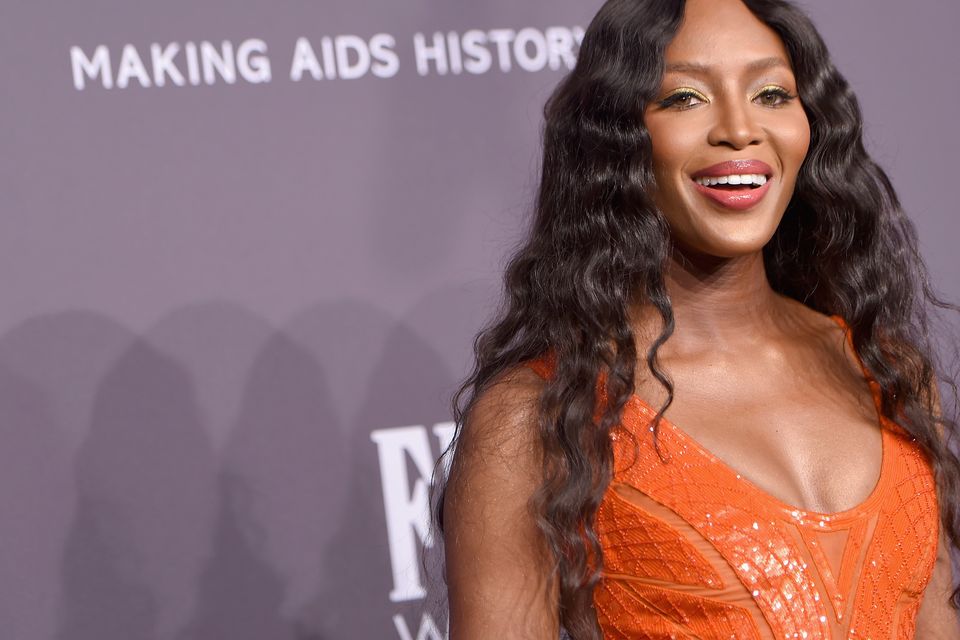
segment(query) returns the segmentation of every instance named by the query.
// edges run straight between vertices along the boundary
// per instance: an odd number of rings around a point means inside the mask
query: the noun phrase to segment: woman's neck
[[[786,299],[772,289],[766,275],[762,253],[735,258],[693,257],[676,252],[671,258],[664,274],[666,288],[671,301],[675,320],[675,331],[669,342],[678,352],[699,351],[705,348],[721,348],[725,345],[735,345],[769,334],[771,328],[783,315]],[[661,326],[657,312],[648,306],[642,313],[642,326],[654,329],[653,337],[658,334]]]

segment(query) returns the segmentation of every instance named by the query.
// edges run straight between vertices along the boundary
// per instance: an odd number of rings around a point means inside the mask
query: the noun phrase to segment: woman
[[[926,304],[945,306],[929,293],[914,234],[885,175],[863,150],[858,104],[808,19],[782,0],[609,0],[588,29],[576,67],[547,105],[542,180],[532,232],[508,268],[503,314],[477,339],[477,366],[460,393],[455,454],[438,515],[446,546],[451,640],[557,637],[561,626],[574,638],[958,638],[949,551],[958,541],[959,464],[945,444],[956,424],[941,416],[932,353],[926,337]]]

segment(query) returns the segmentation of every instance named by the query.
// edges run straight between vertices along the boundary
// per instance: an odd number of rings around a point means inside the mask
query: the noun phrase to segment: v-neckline
[[[881,433],[881,457],[877,479],[870,493],[855,506],[836,512],[821,512],[792,505],[763,489],[744,474],[715,454],[691,435],[664,416],[660,417],[660,425],[665,426],[680,442],[693,450],[742,484],[746,489],[760,497],[792,520],[799,523],[807,522],[821,530],[828,530],[837,525],[844,525],[873,511],[875,505],[882,497],[891,452],[889,450],[894,444],[888,440],[891,436],[881,409],[876,385],[854,349],[854,355],[861,369],[869,387],[877,417],[876,421]],[[652,422],[658,411],[634,392],[628,399],[628,407],[631,402]],[[845,332],[845,342],[853,349],[848,327],[841,316],[830,316]]]
[[[715,454],[688,433],[665,417],[661,416],[660,425],[667,428],[678,442],[707,460],[728,475],[736,478],[736,482],[771,505],[788,518],[799,523],[807,522],[821,530],[831,529],[833,525],[846,524],[874,511],[875,504],[882,498],[892,444],[889,440],[890,435],[880,419],[881,443],[881,454],[880,467],[877,479],[870,493],[860,502],[852,507],[837,512],[822,512],[790,504],[762,488],[745,474]],[[651,421],[658,411],[637,395],[633,394],[628,400],[628,405],[632,402],[640,413],[645,414],[646,421]]]

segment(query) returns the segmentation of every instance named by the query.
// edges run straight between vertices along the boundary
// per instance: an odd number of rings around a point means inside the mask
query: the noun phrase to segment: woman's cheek
[[[792,130],[787,137],[787,147],[790,151],[790,155],[794,165],[794,172],[798,171],[809,149],[810,141],[810,132],[809,123],[805,115],[801,110],[801,115],[796,118]]]

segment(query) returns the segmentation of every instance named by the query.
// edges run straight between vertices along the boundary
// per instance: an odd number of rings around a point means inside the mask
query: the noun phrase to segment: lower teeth
[[[758,188],[758,185],[751,184],[747,185],[733,185],[727,184],[725,185],[720,184],[716,185],[712,185],[708,188],[724,190],[738,190],[753,189]]]

